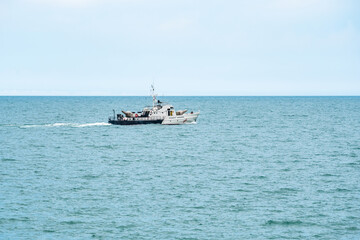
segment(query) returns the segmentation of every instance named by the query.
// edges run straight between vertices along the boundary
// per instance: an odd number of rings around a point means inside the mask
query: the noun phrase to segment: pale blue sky
[[[206,0],[0,0],[0,95],[148,95],[150,85],[154,80],[159,93],[166,95],[360,95],[360,0],[220,0],[216,1]]]

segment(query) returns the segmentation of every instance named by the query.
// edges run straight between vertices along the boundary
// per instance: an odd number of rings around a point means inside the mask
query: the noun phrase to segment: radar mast
[[[153,108],[155,108],[155,106],[157,103],[157,98],[156,100],[157,94],[155,94],[154,85],[153,83],[151,86],[151,95],[153,99]]]

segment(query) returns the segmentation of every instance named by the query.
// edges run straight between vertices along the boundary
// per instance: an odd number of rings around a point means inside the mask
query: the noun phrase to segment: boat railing
[[[143,121],[158,120],[162,120],[165,118],[163,117],[135,117],[133,118],[124,118],[120,120],[125,121]]]

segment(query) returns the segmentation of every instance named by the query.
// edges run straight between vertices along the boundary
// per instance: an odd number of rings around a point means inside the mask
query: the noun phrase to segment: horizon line
[[[360,97],[360,93],[359,95],[163,95],[157,97]],[[149,95],[0,95],[0,97],[152,97]]]

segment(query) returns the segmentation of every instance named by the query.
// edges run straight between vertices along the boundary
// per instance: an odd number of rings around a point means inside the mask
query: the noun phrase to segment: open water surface
[[[197,124],[173,126],[151,125],[127,126],[113,126],[106,123],[112,109],[139,110],[152,100],[148,97],[0,97],[0,239],[360,239],[360,97],[168,97],[159,99],[169,101],[179,110],[184,108],[201,111]]]

